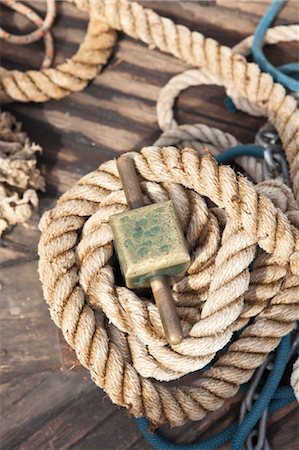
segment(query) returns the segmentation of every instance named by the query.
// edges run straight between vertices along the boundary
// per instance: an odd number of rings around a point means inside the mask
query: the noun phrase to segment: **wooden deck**
[[[37,225],[41,214],[53,206],[58,197],[81,177],[104,161],[114,157],[121,152],[151,144],[159,135],[155,112],[155,103],[160,89],[171,76],[184,70],[187,66],[169,56],[148,49],[141,43],[120,35],[114,55],[104,72],[83,92],[75,94],[58,102],[53,101],[43,104],[14,104],[4,108],[14,114],[32,139],[45,148],[39,162],[47,181],[47,191],[40,196],[40,210],[34,214],[29,224],[17,227],[5,234],[0,246],[1,272],[1,342],[2,436],[0,446],[2,450],[60,450],[65,449],[88,450],[146,450],[151,448],[143,439],[134,420],[128,417],[125,411],[116,407],[89,379],[87,371],[80,366],[67,371],[62,366],[58,333],[49,316],[37,274],[37,246],[39,235]],[[144,3],[158,12],[231,46],[253,32],[268,3],[260,1],[219,0],[200,2],[161,1]],[[263,120],[241,114],[230,114],[223,105],[224,93],[222,89],[209,86],[190,89],[182,94],[177,104],[177,117],[180,123],[202,122],[232,133],[243,142],[250,142]],[[58,2],[58,15],[54,29],[57,63],[72,54],[83,37],[87,19],[81,12],[65,2]],[[269,421],[268,435],[273,450],[294,450],[299,448],[299,409],[295,403],[275,414]],[[200,423],[191,423],[179,429],[163,431],[178,442],[189,442],[199,438],[204,438],[222,428],[237,416],[239,395],[223,408]],[[38,66],[42,58],[42,42],[26,47],[2,45],[2,62],[5,67],[23,69]],[[294,56],[295,47],[291,44],[282,44],[267,51],[274,62],[290,62]],[[21,26],[23,30],[31,30],[30,25],[3,8],[3,26],[11,30]],[[293,0],[283,10],[277,23],[293,23],[298,16],[298,2]],[[31,1],[37,9],[44,9],[44,3]]]

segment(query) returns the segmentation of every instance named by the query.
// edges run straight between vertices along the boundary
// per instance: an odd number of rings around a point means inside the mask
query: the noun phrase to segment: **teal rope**
[[[280,68],[276,68],[268,61],[263,52],[263,42],[266,31],[280,11],[285,4],[285,0],[274,0],[262,18],[256,29],[254,36],[253,44],[252,48],[252,52],[255,62],[260,66],[262,70],[268,73],[272,76],[274,80],[281,84],[291,91],[299,92],[299,82],[295,79],[291,77],[287,74],[289,71],[289,66],[286,72]]]
[[[221,432],[211,438],[204,440],[200,442],[189,444],[176,444],[171,442],[157,433],[148,433],[149,422],[144,418],[138,418],[137,421],[139,428],[143,434],[148,443],[152,445],[155,449],[160,450],[213,450],[219,448],[227,442],[231,440],[234,434],[238,427],[238,423],[236,421],[230,425]]]
[[[216,161],[220,164],[226,164],[230,162],[234,159],[241,156],[252,156],[256,158],[264,158],[264,150],[265,150],[262,146],[258,146],[253,144],[245,144],[243,145],[239,145],[231,148],[223,152],[216,157]]]
[[[237,109],[232,99],[230,98],[232,97],[226,96],[224,100],[224,104],[226,108],[227,108],[229,112],[234,113],[238,112],[237,111]]]
[[[244,420],[240,425],[232,441],[231,450],[241,450],[243,447],[247,437],[258,421],[261,417],[264,411],[268,406],[278,387],[286,367],[291,346],[291,336],[289,335],[283,338],[279,346],[276,356],[273,369],[271,371],[268,378],[263,387],[262,391],[257,400],[254,404],[250,412],[246,416]]]
[[[289,64],[285,64],[278,67],[279,70],[288,75],[290,75],[298,81],[299,79],[299,63],[287,63]]]
[[[271,74],[274,80],[278,82],[290,90],[290,91],[299,92],[299,62],[285,64],[276,68],[268,61],[263,52],[263,44],[265,33],[285,3],[285,0],[274,0],[261,20],[255,32],[253,41],[252,52],[255,62],[259,65],[262,70]],[[237,109],[233,101],[230,97],[225,97],[224,103],[230,113],[235,113]]]

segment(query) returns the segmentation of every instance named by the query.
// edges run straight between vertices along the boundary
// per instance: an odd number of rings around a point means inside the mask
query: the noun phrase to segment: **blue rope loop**
[[[289,63],[276,67],[271,64],[266,57],[263,50],[263,43],[266,32],[286,2],[285,0],[274,0],[259,23],[255,31],[252,49],[252,54],[255,61],[263,71],[269,73],[275,81],[281,84],[289,90],[295,92],[299,92],[299,62]],[[230,97],[225,97],[224,104],[230,113],[235,113],[237,109],[233,101]]]
[[[215,158],[219,165],[220,164],[228,164],[234,159],[238,157],[245,156],[251,156],[256,158],[263,159],[264,157],[264,151],[265,151],[264,147],[252,144],[246,144],[242,145],[239,145],[231,148],[225,151],[220,154]]]
[[[298,74],[298,64],[284,66],[276,68],[266,58],[263,51],[263,44],[265,33],[286,2],[283,0],[274,0],[259,23],[255,31],[252,49],[253,58],[263,71],[268,73],[272,76],[274,80],[293,92],[299,92],[299,82],[297,78]],[[288,76],[295,72],[295,77]]]

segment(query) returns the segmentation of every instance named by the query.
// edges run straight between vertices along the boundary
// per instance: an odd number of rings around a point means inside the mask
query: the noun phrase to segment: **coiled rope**
[[[147,202],[171,198],[184,228],[192,257],[192,263],[185,278],[173,288],[186,337],[182,343],[171,348],[167,346],[156,307],[149,301],[139,299],[134,292],[115,284],[113,269],[109,262],[113,254],[112,235],[108,222],[110,215],[126,209],[126,202],[119,179],[115,161],[109,161],[81,180],[59,200],[57,206],[43,216],[41,223],[42,236],[39,247],[40,261],[39,270],[45,296],[53,319],[62,329],[68,343],[74,348],[81,363],[88,368],[94,381],[106,391],[114,402],[128,408],[136,416],[147,416],[153,424],[159,425],[167,421],[174,427],[188,420],[197,420],[221,406],[225,399],[235,394],[239,386],[250,378],[254,370],[278,344],[281,337],[290,332],[299,316],[299,232],[265,195],[260,194],[250,182],[226,166],[217,166],[211,156],[200,156],[192,149],[178,150],[173,147],[164,148],[150,147],[131,155],[144,182],[143,187]],[[244,296],[250,287],[250,278],[254,284],[262,280],[262,288],[268,288],[267,307],[257,314],[254,321],[216,362],[213,368],[205,372],[194,385],[179,387],[165,387],[146,378],[171,379],[204,366],[229,340],[243,310]],[[272,255],[271,264],[249,274],[248,267],[255,255],[256,246]],[[208,207],[203,197],[210,198],[214,204],[226,210],[227,220],[223,236],[220,242],[220,223]],[[256,285],[252,293],[254,297],[258,290]],[[265,257],[260,253],[259,261]]]
[[[37,190],[44,190],[45,186],[45,181],[37,166],[36,154],[43,152],[41,147],[31,142],[26,134],[21,128],[21,126],[11,114],[6,112],[1,112],[0,115],[0,235],[11,226],[25,222],[30,218],[33,208],[37,206],[38,202]]]
[[[200,152],[202,152],[201,142],[208,143],[210,149],[214,155],[217,155],[217,161],[226,163],[231,159],[245,155],[257,158],[263,158],[263,149],[259,149],[257,146],[243,145],[239,145],[219,155],[219,148],[209,145],[216,138],[222,149],[228,148],[229,144],[226,134],[220,130],[211,128],[202,124],[178,126],[174,118],[172,110],[176,97],[181,90],[208,81],[200,71],[187,71],[187,72],[173,78],[162,90],[158,100],[157,107],[158,123],[164,132],[159,140],[155,142],[161,145],[176,145],[182,147],[188,144],[196,148]],[[284,40],[299,40],[299,26],[295,25],[286,27],[279,27],[273,29],[267,30],[266,38],[266,43],[274,43]],[[239,159],[239,162],[245,169],[247,173],[251,172],[255,181],[260,181],[263,174],[261,168],[261,164],[254,164],[255,158]],[[155,446],[155,444],[160,448],[172,448],[172,444],[166,440],[161,440],[159,436],[149,437],[148,433],[144,431],[145,422],[140,419],[139,424],[147,440]],[[221,438],[227,436],[224,432],[203,443],[197,443],[185,447],[200,448],[216,448],[213,443],[218,442],[220,447],[224,442],[220,443]],[[232,50],[242,53],[247,56],[250,52],[253,41],[253,36],[245,39]],[[237,97],[240,109],[255,115],[260,115],[260,111],[253,106],[246,98],[241,100]],[[297,362],[294,366],[291,382],[293,388],[298,390],[297,380],[299,367]],[[285,70],[294,73],[296,64],[280,67],[280,70]],[[249,432],[246,428],[246,422],[240,426],[240,430],[236,430],[237,434],[241,432],[246,436]],[[270,398],[265,386],[261,393],[263,401]],[[267,11],[266,15],[272,14],[268,24],[273,20],[272,7]],[[260,426],[264,427],[266,423],[262,422]],[[233,431],[227,441],[233,437]],[[174,445],[175,448],[182,448],[178,445]],[[255,416],[255,423],[259,419]],[[244,447],[241,444],[238,448]],[[251,436],[255,432],[251,432]],[[261,445],[260,440],[258,445]]]
[[[110,215],[127,209],[115,162],[110,161],[82,179],[59,200],[55,208],[44,215],[40,224],[42,235],[39,247],[39,272],[52,318],[62,330],[67,341],[75,350],[81,363],[88,368],[95,383],[104,388],[114,402],[126,407],[136,416],[146,416],[156,426],[168,421],[173,427],[190,420],[197,420],[221,406],[225,400],[236,393],[240,385],[248,380],[254,371],[277,346],[283,336],[289,334],[299,316],[299,231],[290,221],[297,217],[295,201],[289,189],[273,182],[255,187],[248,181],[228,167],[218,167],[211,156],[200,156],[192,149],[150,147],[132,155],[141,179],[146,203],[155,202],[171,198],[184,228],[192,257],[192,263],[185,278],[173,287],[185,335],[184,342],[171,348],[166,343],[157,309],[150,301],[138,298],[136,294],[121,286],[116,285],[110,259],[113,255],[112,236],[108,222]],[[95,26],[98,31],[90,39],[90,50],[98,55],[98,62],[83,62],[86,55],[42,74],[46,78],[40,78],[40,72],[1,72],[1,87],[7,99],[43,101],[49,98],[59,98],[73,90],[82,89],[90,78],[82,73],[94,74],[107,59],[115,40],[115,33],[110,28],[121,30],[202,69],[206,76],[215,77],[214,83],[221,85],[241,98],[246,98],[271,120],[279,132],[290,163],[294,192],[298,193],[299,166],[298,151],[298,108],[295,100],[267,74],[261,73],[259,68],[216,42],[156,14],[152,11],[124,0],[94,1],[76,0],[75,4],[91,13],[89,29]],[[254,316],[253,321],[230,346],[227,353],[216,358],[216,363],[191,386],[168,387],[149,379],[170,380],[205,366],[244,324]],[[215,206],[209,207],[206,198],[210,199]]]

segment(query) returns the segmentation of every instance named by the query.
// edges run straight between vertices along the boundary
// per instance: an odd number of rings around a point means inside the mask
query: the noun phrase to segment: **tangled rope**
[[[42,151],[41,147],[31,142],[25,133],[21,131],[21,126],[11,114],[4,112],[0,114],[0,236],[9,227],[16,224],[26,222],[30,217],[32,213],[32,209],[38,205],[37,190],[44,190],[45,184],[44,180],[36,166],[36,154]]]
[[[237,175],[228,167],[216,165],[212,157],[199,155],[190,148],[180,151],[172,147],[164,148],[150,147],[131,154],[143,182],[142,186],[146,202],[154,202],[171,197],[184,228],[191,253],[192,262],[186,277],[173,287],[185,335],[184,342],[171,348],[167,345],[156,307],[148,300],[140,299],[131,291],[115,284],[113,269],[109,262],[113,254],[112,235],[108,222],[110,215],[126,210],[126,202],[119,178],[115,161],[109,161],[79,181],[72,189],[62,196],[55,208],[44,215],[41,222],[42,235],[39,247],[40,261],[39,270],[44,292],[53,320],[61,328],[68,343],[74,348],[81,363],[88,368],[94,381],[106,391],[114,402],[126,407],[136,416],[147,416],[153,424],[159,425],[167,420],[174,427],[188,420],[197,420],[205,416],[207,412],[219,408],[225,399],[236,393],[238,386],[248,380],[255,369],[278,344],[281,337],[290,332],[299,316],[299,232],[265,195],[259,193],[249,181]],[[166,387],[146,378],[173,379],[185,373],[203,367],[230,338],[234,329],[239,329],[238,318],[243,311],[244,296],[252,279],[253,285],[261,280],[268,286],[267,307],[257,314],[254,321],[216,362],[213,368],[208,370],[192,386]],[[249,275],[248,266],[252,260],[257,246],[272,255],[272,266],[261,268]],[[226,209],[227,221],[221,240],[219,220],[207,206],[204,197],[208,197],[218,208]],[[278,281],[279,287],[276,292],[271,285]]]
[[[289,25],[287,26],[278,26],[273,28],[269,28],[266,33],[264,40],[262,43],[263,45],[276,44],[280,42],[284,42],[299,41],[299,25]],[[248,113],[255,116],[259,116],[263,115],[263,114],[260,108],[250,102],[247,98],[243,97],[239,97],[233,89],[229,89],[228,94],[233,100],[234,104],[238,109]],[[253,36],[248,36],[250,37],[244,39],[240,43],[233,47],[232,51],[236,54],[240,54],[246,57],[251,55],[254,38]]]

